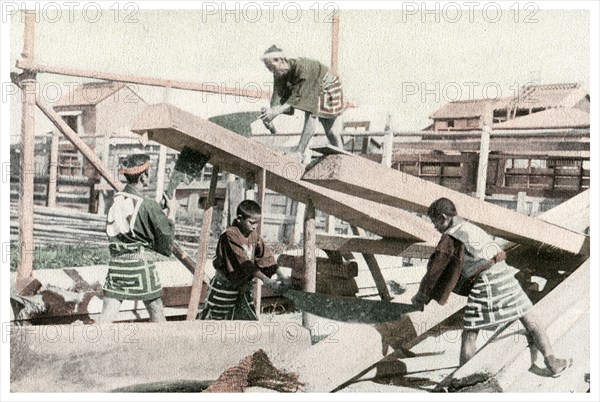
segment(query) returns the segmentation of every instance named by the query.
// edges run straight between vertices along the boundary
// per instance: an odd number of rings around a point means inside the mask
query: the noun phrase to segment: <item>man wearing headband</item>
[[[142,191],[149,183],[150,157],[144,154],[132,154],[123,161],[120,171],[125,177],[128,183],[122,191],[115,194],[112,205],[108,212],[106,229],[109,240],[110,259],[108,272],[104,286],[103,310],[97,322],[113,322],[117,316],[123,300],[143,300],[150,317],[150,321],[157,322],[166,321],[161,298],[161,285],[152,255],[152,251],[168,256],[171,256],[174,233],[174,224],[177,207],[176,199],[167,200],[166,216],[156,201],[143,195]]]
[[[339,132],[339,128],[334,126],[336,119],[343,111],[344,106],[342,88],[339,78],[330,72],[326,66],[317,61],[305,58],[288,59],[283,50],[274,45],[265,51],[261,58],[267,69],[273,73],[274,81],[273,95],[271,101],[271,107],[260,116],[265,124],[269,124],[279,114],[293,114],[295,108],[305,112],[305,121],[299,144],[294,151],[303,154],[316,130],[318,118],[331,145],[342,149],[343,144]]]

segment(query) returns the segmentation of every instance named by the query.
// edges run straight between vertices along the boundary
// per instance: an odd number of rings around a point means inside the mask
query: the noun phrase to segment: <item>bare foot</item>
[[[551,354],[545,361],[546,365],[550,371],[553,378],[557,378],[568,368],[572,366],[573,360],[572,358],[567,359],[563,359],[557,358]]]

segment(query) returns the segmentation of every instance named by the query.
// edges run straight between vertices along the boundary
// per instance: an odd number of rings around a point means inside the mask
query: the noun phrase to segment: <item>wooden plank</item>
[[[198,313],[198,307],[201,300],[201,293],[203,288],[204,278],[204,270],[208,255],[208,249],[210,240],[212,221],[214,206],[216,189],[218,180],[219,168],[213,167],[211,178],[209,194],[205,202],[205,207],[203,215],[201,233],[198,240],[198,255],[193,277],[192,286],[187,315],[187,320],[196,320]]]
[[[226,369],[239,364],[241,360],[259,349],[263,349],[275,367],[286,370],[289,362],[310,348],[310,337],[308,332],[298,325],[288,322],[195,321],[171,321],[167,323],[119,323],[95,325],[50,325],[52,336],[34,335],[31,326],[10,327],[10,343],[20,352],[11,354],[12,377],[10,389],[14,392],[109,392],[119,387],[146,384],[159,381],[173,384],[188,379],[197,381],[217,379]],[[44,327],[35,327],[45,332]]]
[[[313,147],[309,149],[315,152],[319,153],[323,155],[344,154],[351,156],[353,156],[353,154],[342,149],[329,144],[321,146]]]
[[[342,296],[355,296],[359,290],[355,278],[324,277],[319,277],[317,283],[316,292],[322,294]]]
[[[317,274],[319,278],[323,278],[329,276],[339,278],[345,278],[347,279],[356,277],[358,274],[358,264],[356,261],[352,261],[344,263],[336,262],[329,261],[321,262],[317,258]]]
[[[516,242],[541,247],[557,248],[575,254],[589,255],[589,240],[583,235],[538,219],[529,217],[504,208],[443,187],[401,172],[386,168],[376,163],[342,155],[331,155],[323,158],[306,172],[302,179],[335,190],[363,197],[372,201],[419,212],[425,212],[431,203],[442,196],[452,200],[457,206],[459,215],[479,225],[493,235]],[[357,175],[356,170],[360,170],[361,174]]]
[[[170,105],[160,104],[147,107],[132,126],[132,131],[141,134],[148,132],[149,139],[178,150],[188,146],[211,157],[210,163],[244,178],[249,173],[253,174],[263,167],[266,172],[268,188],[303,203],[311,199],[316,208],[383,237],[400,238],[417,241],[431,238],[435,233],[433,227],[423,220],[405,211],[320,187],[300,180],[306,167],[291,157],[270,149],[264,145],[252,140],[238,135],[217,125]]]
[[[334,235],[318,234],[316,243],[317,247],[323,250],[337,251],[341,253],[347,253],[352,252],[376,254],[395,256],[399,256],[403,255],[403,251],[414,243],[401,239],[392,239],[388,238],[376,239],[357,236],[340,236]]]
[[[339,262],[330,260],[329,258],[317,257],[317,274],[346,277],[356,277],[358,274],[358,265],[355,261],[345,262]],[[303,278],[305,270],[303,255],[293,256],[294,255],[281,254],[277,259],[277,264],[280,266],[291,268],[293,277]]]

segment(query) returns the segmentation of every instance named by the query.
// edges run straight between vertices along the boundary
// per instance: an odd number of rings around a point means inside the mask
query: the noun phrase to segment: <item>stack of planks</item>
[[[316,293],[339,296],[356,296],[358,289],[357,283],[355,278],[358,276],[358,264],[354,261],[335,261],[328,258],[317,257],[317,266]],[[279,256],[277,261],[280,266],[287,267],[292,269],[292,280],[295,285],[302,286],[305,276],[303,256],[295,256],[283,254]]]
[[[75,211],[71,209],[52,208],[37,206],[34,209],[34,240],[36,246],[47,247],[45,246],[56,247],[57,243],[63,246],[108,247],[108,241],[106,233],[106,216],[90,213]],[[175,238],[189,253],[194,254],[198,247],[197,242],[200,232],[200,226],[188,226],[177,224],[175,228]],[[11,241],[18,242],[18,210],[15,205],[11,205],[10,212],[10,227]]]

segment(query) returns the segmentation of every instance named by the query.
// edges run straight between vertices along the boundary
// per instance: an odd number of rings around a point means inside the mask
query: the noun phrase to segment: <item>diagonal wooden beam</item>
[[[258,90],[247,88],[235,88],[222,86],[216,83],[199,83],[184,81],[171,80],[113,73],[87,69],[79,69],[67,67],[51,66],[31,63],[27,60],[18,60],[15,66],[37,73],[46,73],[104,80],[170,88],[238,96],[245,97],[263,99],[271,99],[271,92]]]
[[[124,186],[105,165],[104,163],[76,132],[71,129],[57,112],[46,102],[41,97],[36,96],[35,102],[37,106],[56,127],[83,155],[94,167],[107,182],[111,187],[118,191],[122,190]],[[195,269],[195,262],[175,241],[173,244],[173,254],[189,271],[193,273]],[[11,80],[21,88],[17,74],[11,74]]]
[[[309,168],[302,178],[307,181],[337,191],[361,197],[375,202],[419,212],[426,212],[428,206],[435,200],[441,197],[449,198],[456,204],[459,215],[479,225],[492,234],[519,243],[545,248],[555,248],[575,254],[589,255],[589,239],[584,235],[541,220],[524,215],[484,201],[479,200],[470,196],[386,167],[363,158],[344,155],[328,155]]]
[[[428,240],[437,235],[431,224],[413,214],[399,209],[335,191],[299,180],[305,171],[305,166],[290,156],[277,152],[258,142],[241,136],[222,127],[170,105],[160,104],[146,107],[133,125],[132,131],[141,134],[148,132],[148,138],[177,150],[181,150],[185,145],[210,157],[212,164],[241,177],[255,177],[261,168],[265,170],[268,188],[305,204],[311,199],[315,208],[383,237],[406,239],[412,241]]]

